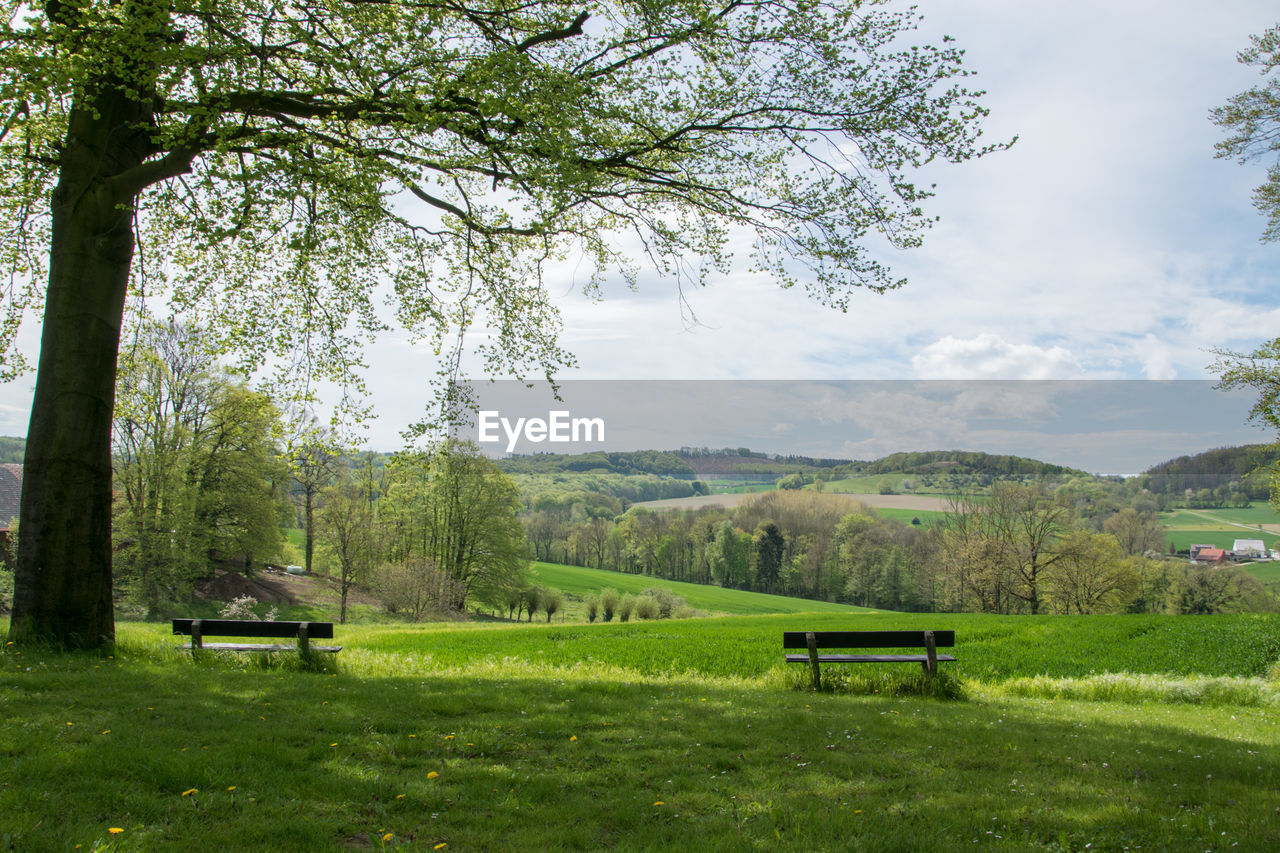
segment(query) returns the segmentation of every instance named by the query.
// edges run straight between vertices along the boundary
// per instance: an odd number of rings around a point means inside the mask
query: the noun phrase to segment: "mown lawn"
[[[1280,846],[1280,702],[1275,666],[1280,650],[1278,617],[1139,617],[1047,618],[813,614],[582,626],[530,625],[337,626],[343,650],[325,672],[297,671],[289,657],[266,667],[235,657],[197,662],[175,651],[163,625],[122,624],[122,645],[111,658],[5,649],[0,668],[0,841],[12,850],[173,850],[198,846],[229,850],[946,850],[1273,850]],[[781,664],[780,630],[848,624],[875,626],[952,622],[968,697],[957,701],[796,690],[805,668]],[[1148,674],[1121,702],[1054,699],[1052,678],[1038,694],[1023,682],[1047,672]],[[1202,673],[1239,686],[1239,701],[1219,694],[1161,693],[1161,684],[1195,685],[1197,678],[1166,673]]]

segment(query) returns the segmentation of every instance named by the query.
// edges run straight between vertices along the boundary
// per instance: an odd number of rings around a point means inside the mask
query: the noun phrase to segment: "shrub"
[[[649,595],[642,595],[635,599],[634,605],[634,609],[636,617],[643,620],[651,620],[659,618],[659,602],[653,597]]]
[[[667,588],[648,588],[643,591],[641,595],[653,598],[657,603],[659,610],[658,618],[671,618],[674,612],[682,608],[688,609],[687,603],[683,597],[677,595]]]
[[[603,621],[607,622],[611,621],[619,605],[619,591],[613,588],[606,588],[600,592],[599,599],[601,612]]]
[[[586,596],[583,600],[585,610],[589,623],[594,623],[599,613],[601,603],[599,594],[591,593]]]
[[[562,607],[564,600],[564,595],[560,590],[553,588],[547,588],[542,591],[542,599],[541,603],[542,609],[547,613],[547,622],[550,622],[554,614]]]
[[[466,593],[461,583],[449,577],[447,573],[438,569],[431,560],[414,559],[403,562],[383,564],[374,575],[374,583],[384,606],[389,613],[403,616],[413,622],[420,621],[433,611],[449,611],[454,602],[461,600]]]
[[[540,587],[533,587],[524,591],[524,604],[528,614],[528,618],[531,623],[534,613],[541,609],[543,603],[545,591]]]
[[[220,618],[253,621],[275,621],[279,610],[274,606],[263,616],[259,616],[255,609],[259,604],[256,598],[250,595],[245,595],[234,598],[219,611]]]
[[[634,611],[636,598],[632,594],[628,593],[621,597],[617,610],[620,622],[627,622]]]

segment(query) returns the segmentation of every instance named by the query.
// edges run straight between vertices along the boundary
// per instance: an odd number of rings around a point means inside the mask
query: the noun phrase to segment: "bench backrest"
[[[817,648],[926,648],[925,630],[914,631],[813,631]],[[785,631],[782,645],[787,649],[804,649],[808,647],[806,636],[806,631]],[[950,647],[955,645],[955,630],[934,630],[934,646]]]
[[[191,635],[192,631],[192,622],[200,621],[200,632],[202,636],[264,637],[274,638],[297,637],[301,626],[306,625],[309,638],[316,639],[333,639],[333,622],[265,621],[245,620],[176,618],[171,621],[173,634]]]

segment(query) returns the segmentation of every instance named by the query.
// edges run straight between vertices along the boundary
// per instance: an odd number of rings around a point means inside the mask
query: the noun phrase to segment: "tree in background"
[[[378,560],[381,547],[379,526],[374,504],[375,497],[359,474],[349,469],[340,475],[338,480],[322,492],[322,507],[319,514],[321,539],[338,571],[340,602],[340,622],[345,624],[347,617],[349,593],[358,580],[367,580]]]
[[[431,614],[448,611],[460,593],[456,582],[444,572],[421,558],[410,558],[402,562],[384,563],[377,568],[374,574],[374,584],[387,611],[415,622],[422,620]]]
[[[771,521],[760,525],[752,539],[752,556],[755,568],[756,588],[764,592],[774,592],[782,569],[786,540],[777,524]]]
[[[564,600],[564,594],[560,590],[553,588],[543,588],[541,598],[541,604],[542,608],[546,613],[548,623],[552,622],[552,617],[563,608]]]
[[[110,443],[116,358],[125,296],[133,286],[199,318],[252,369],[280,355],[278,379],[306,392],[315,377],[351,382],[361,342],[384,326],[376,311],[380,274],[391,277],[396,321],[439,347],[444,387],[457,371],[460,334],[476,322],[495,332],[479,349],[487,371],[520,374],[531,365],[548,374],[569,359],[557,342],[558,319],[539,274],[542,262],[571,249],[590,259],[593,291],[611,268],[636,274],[612,234],[634,230],[660,271],[693,281],[730,264],[730,234],[749,232],[760,264],[788,287],[802,280],[816,299],[843,308],[853,288],[889,289],[901,284],[867,247],[867,236],[896,248],[916,246],[933,220],[923,208],[932,191],[912,184],[910,170],[936,159],[958,162],[987,152],[977,144],[981,94],[965,89],[961,49],[905,44],[915,13],[784,0],[747,4],[547,1],[515,7],[394,0],[385,3],[231,0],[219,6],[88,0],[19,6],[0,25],[0,163],[5,174],[0,254],[12,285],[0,324],[10,337],[26,306],[44,297],[44,326],[26,458],[21,545],[11,636],[97,646],[111,643]],[[803,279],[787,262],[794,257],[809,267]],[[134,266],[139,250],[156,263]]]
[[[1071,507],[1054,499],[1040,483],[1028,485],[1010,481],[994,482],[984,501],[966,495],[956,499],[946,521],[942,547],[947,572],[952,578],[952,596],[960,608],[1002,613],[1024,611],[1035,615],[1043,610],[1049,571],[1064,556],[1060,541],[1073,528]]]
[[[1124,556],[1138,556],[1148,552],[1163,553],[1166,536],[1155,511],[1140,512],[1131,507],[1126,507],[1107,517],[1103,522],[1103,531],[1115,538]]]
[[[1072,515],[1069,507],[1057,501],[1039,484],[1028,486],[1012,482],[993,483],[982,511],[988,535],[992,536],[1000,557],[1011,570],[1012,583],[1008,590],[1014,597],[1022,600],[1032,615],[1038,614],[1043,604],[1045,574],[1065,555],[1059,543],[1072,526]]]
[[[1084,614],[1124,611],[1133,599],[1139,586],[1139,580],[1132,561],[1124,560],[1125,550],[1113,534],[1098,534],[1077,528],[1065,535],[1060,545],[1061,558],[1054,565],[1047,579],[1048,598],[1057,612]]]
[[[716,583],[725,588],[748,589],[751,583],[750,566],[751,535],[735,528],[732,522],[726,520],[720,526],[715,537],[706,546],[706,554],[712,577]]]
[[[138,343],[122,356],[115,437],[115,475],[119,498],[115,520],[119,549],[119,585],[150,612],[162,604],[187,600],[195,578],[209,574],[216,563],[247,569],[278,556],[282,545],[283,481],[286,477],[273,437],[280,417],[271,402],[213,364],[195,329],[147,325],[138,331]]]
[[[1168,594],[1168,609],[1171,613],[1192,615],[1246,612],[1273,612],[1278,609],[1276,599],[1267,592],[1258,579],[1240,567],[1227,564],[1216,566],[1195,566],[1173,583]]]
[[[430,453],[403,454],[388,471],[387,506],[381,517],[388,536],[388,560],[424,559],[453,581],[454,599],[448,602],[450,609],[461,610],[468,600],[505,608],[511,592],[526,589],[527,543],[517,516],[519,505],[516,488],[510,477],[502,473],[493,461],[483,456],[474,445],[446,441]]]
[[[312,568],[315,540],[315,507],[319,492],[332,481],[341,461],[340,449],[335,442],[331,431],[311,420],[302,439],[296,443],[295,450],[290,461],[290,469],[293,479],[302,490],[302,520],[304,540],[304,569],[310,574]]]

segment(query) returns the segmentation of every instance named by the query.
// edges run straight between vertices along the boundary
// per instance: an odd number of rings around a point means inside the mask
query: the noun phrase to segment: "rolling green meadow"
[[[615,588],[621,593],[638,594],[651,587],[666,589],[683,598],[693,609],[719,615],[741,615],[808,612],[839,613],[874,612],[856,606],[807,600],[756,592],[727,589],[715,586],[674,581],[648,576],[542,562],[534,562],[531,573],[533,581],[543,586],[554,587],[577,598],[607,587]],[[563,614],[556,616],[562,621],[569,618],[585,619],[575,601],[570,600]]]
[[[111,657],[5,649],[0,667],[0,846],[15,850],[174,850],[198,843],[225,850],[682,850],[1274,850],[1280,841],[1280,615],[1021,617],[856,612],[760,613],[761,601],[712,589],[749,615],[605,624],[487,622],[335,626],[342,653],[309,670],[291,654],[262,657],[205,655],[193,661],[163,624],[123,623]],[[915,665],[827,666],[824,692],[805,690],[807,667],[782,663],[783,629],[952,627],[958,662],[943,665],[947,699],[930,696]],[[571,574],[538,568],[568,588]]]
[[[1261,539],[1268,548],[1274,548],[1280,539],[1280,535],[1270,530],[1260,529],[1257,525],[1274,525],[1280,522],[1280,517],[1269,504],[1257,504],[1247,508],[1201,509],[1188,510],[1183,509],[1161,514],[1161,524],[1165,527],[1166,541],[1180,550],[1187,550],[1191,544],[1211,544],[1221,548],[1230,548],[1236,539]]]

